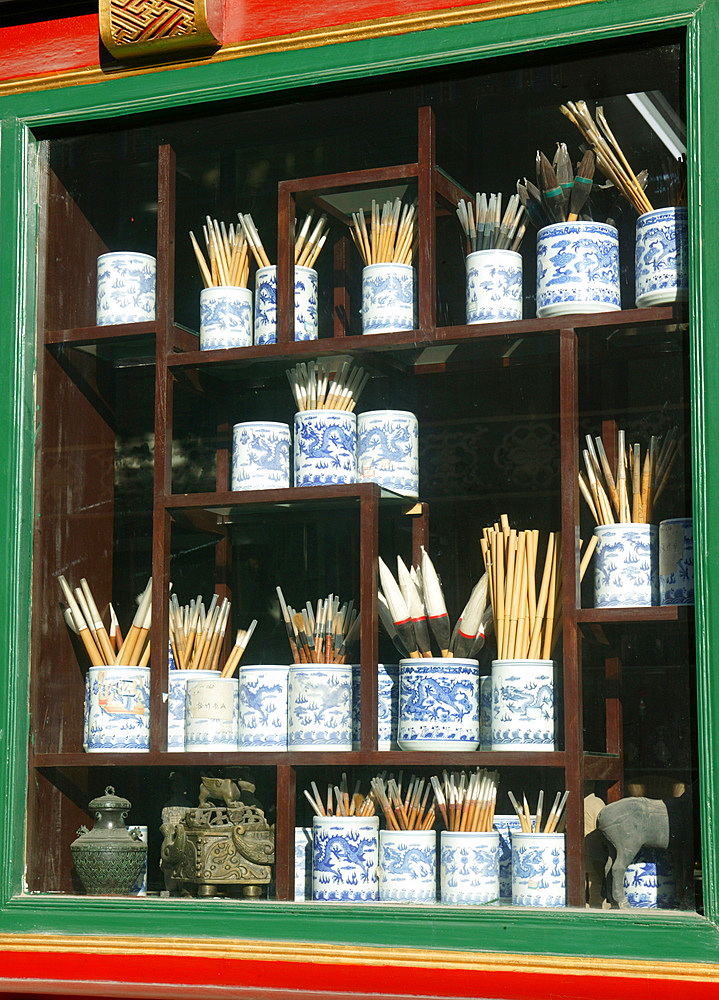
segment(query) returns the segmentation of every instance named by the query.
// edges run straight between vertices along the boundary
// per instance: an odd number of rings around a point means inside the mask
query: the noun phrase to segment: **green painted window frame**
[[[584,955],[691,962],[716,961],[719,938],[715,923],[719,914],[719,837],[713,836],[712,819],[719,807],[719,772],[715,732],[719,714],[719,683],[711,657],[712,639],[719,634],[719,584],[712,587],[709,554],[719,549],[719,514],[712,514],[708,498],[719,493],[719,459],[713,459],[708,444],[719,431],[719,350],[712,335],[719,327],[719,259],[703,243],[701,233],[719,233],[719,192],[713,136],[719,87],[719,3],[674,0],[597,0],[589,3],[391,37],[244,58],[110,79],[98,84],[37,91],[0,99],[0,465],[8,470],[0,482],[0,528],[6,540],[5,570],[0,577],[0,712],[0,788],[8,790],[0,828],[0,932],[84,933],[159,936],[167,933],[167,903],[160,899],[132,900],[23,895],[23,851],[27,771],[25,747],[27,727],[34,410],[34,278],[32,267],[37,203],[33,171],[33,129],[201,103],[252,94],[434,66],[664,29],[687,29],[687,84],[692,262],[690,285],[693,471],[697,605],[697,680],[701,818],[706,915],[567,910],[548,914],[507,910],[482,913],[436,908],[430,922],[421,910],[374,907],[302,906],[301,923],[295,903],[216,903],[209,909],[200,902],[173,908],[172,933],[178,937],[250,937],[268,940],[332,941],[343,944]]]

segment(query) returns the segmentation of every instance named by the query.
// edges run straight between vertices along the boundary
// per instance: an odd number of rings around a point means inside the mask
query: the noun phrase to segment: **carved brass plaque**
[[[176,55],[201,49],[211,50],[219,47],[222,23],[222,0],[99,0],[100,31],[103,44],[116,59],[123,61],[161,57],[167,54]]]

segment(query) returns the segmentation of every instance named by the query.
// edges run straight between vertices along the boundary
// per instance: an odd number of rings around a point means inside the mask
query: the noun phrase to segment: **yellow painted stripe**
[[[206,58],[192,57],[192,66],[209,65],[233,59],[370,39],[464,24],[595,3],[600,0],[490,0],[486,3],[435,11],[420,12],[294,33],[287,35],[229,44]],[[114,78],[141,75],[186,67],[190,62],[175,59],[152,67],[114,67],[101,69],[99,64],[83,68],[29,76],[0,82],[0,96],[104,82]]]
[[[338,964],[407,967],[420,969],[451,969],[476,972],[516,972],[573,976],[617,976],[648,979],[717,982],[719,978],[719,964],[632,960],[591,957],[570,957],[507,953],[489,953],[426,949],[380,948],[321,943],[275,942],[248,939],[227,941],[219,940],[131,937],[111,938],[86,935],[79,937],[63,935],[6,935],[0,935],[0,951],[91,954],[127,956],[161,955],[214,960],[286,962],[308,964]]]

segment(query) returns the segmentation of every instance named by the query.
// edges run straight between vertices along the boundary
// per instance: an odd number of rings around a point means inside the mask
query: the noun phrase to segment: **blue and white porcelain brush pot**
[[[399,749],[426,751],[440,750],[455,751],[473,751],[478,749],[480,740],[479,723],[479,665],[477,660],[454,658],[408,658],[400,661],[400,689],[398,739]]]
[[[551,317],[575,313],[590,313],[620,310],[620,291],[618,233],[614,227],[603,223],[583,221],[550,224],[539,231],[537,237],[537,286],[536,309],[537,317]]]
[[[98,326],[151,321],[155,319],[156,291],[156,259],[150,255],[134,252],[110,252],[97,257],[96,322]]]
[[[362,268],[362,334],[376,334],[411,330],[415,328],[415,307],[414,303],[415,273],[413,266],[408,264],[376,263]]]
[[[233,439],[231,473],[231,490],[239,491],[288,488],[290,484],[290,465],[291,433],[288,425],[280,422],[266,421],[247,421],[238,423],[233,426]]]
[[[185,722],[186,686],[188,678],[198,678],[198,671],[194,669],[184,670],[180,669],[171,669],[168,673],[169,688],[168,695],[168,716],[167,747],[168,751],[185,751]],[[220,676],[220,671],[203,671],[201,676],[211,678]]]
[[[238,708],[239,696],[238,679],[234,677],[208,677],[200,676],[186,680],[185,751],[210,751],[221,750],[236,751],[238,747]],[[194,671],[201,676],[205,671]]]
[[[254,341],[256,345],[276,343],[277,339],[277,269],[274,264],[257,270],[255,281]],[[295,265],[295,312],[294,341],[316,340],[318,336],[318,276],[316,270],[302,265]]]
[[[441,902],[447,904],[486,904],[499,905],[500,899],[499,866],[500,853],[498,832],[463,832],[442,830],[441,835],[440,868]]]
[[[230,286],[214,286],[202,289],[200,293],[200,350],[212,350],[246,347],[252,346],[252,293],[249,288]]]
[[[289,667],[285,665],[247,665],[239,669],[239,748],[244,751],[285,751],[287,747],[287,695]]]
[[[379,900],[384,901],[423,903],[434,903],[436,899],[437,859],[435,830],[402,830],[386,829],[379,832]]]
[[[635,263],[635,301],[638,308],[657,306],[685,300],[688,295],[688,261],[689,249],[688,226],[688,211],[686,207],[673,207],[651,211],[639,217],[636,222]]]
[[[658,541],[658,526],[645,523],[617,523],[594,527],[598,540],[594,556],[594,604],[596,608],[625,607],[647,607],[659,604]]]
[[[358,481],[371,481],[392,492],[416,498],[419,493],[419,450],[417,417],[410,411],[384,409],[364,412],[357,416],[358,454],[357,459]]]
[[[693,520],[690,516],[662,520],[659,525],[659,575],[660,601],[662,605],[694,605],[694,597]]]
[[[378,899],[379,818],[375,816],[367,817],[347,816],[314,816],[313,821],[313,870],[312,874],[313,900],[350,902],[373,901]]]
[[[529,659],[497,660],[492,662],[492,751],[528,750],[550,752],[555,750],[554,667],[552,660]]]
[[[149,750],[150,726],[150,667],[113,665],[107,666],[90,666],[86,685],[87,725],[87,752],[142,752]]]
[[[512,830],[512,905],[556,908],[566,906],[566,850],[564,833],[527,833]]]
[[[288,687],[288,749],[292,751],[303,750],[319,750],[352,751],[352,664],[326,664],[302,663],[290,665]]]
[[[355,413],[342,410],[324,409],[312,409],[297,412],[294,421],[294,483],[295,487],[335,484],[354,484],[357,479],[357,418]]]
[[[488,249],[469,253],[466,258],[466,321],[468,325],[517,320],[522,319],[522,259],[520,254],[512,250]]]

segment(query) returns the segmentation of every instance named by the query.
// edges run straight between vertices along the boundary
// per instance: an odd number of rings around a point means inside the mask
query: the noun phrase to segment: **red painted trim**
[[[0,79],[13,79],[57,71],[75,69],[98,65],[100,60],[99,23],[96,14],[78,17],[10,27],[0,28]]]
[[[636,996],[649,996],[654,1000],[707,1000],[719,997],[719,982],[694,981],[622,976],[583,975],[507,970],[476,971],[459,969],[411,968],[386,965],[365,966],[282,961],[278,962],[161,955],[92,955],[72,953],[1,952],[0,972],[9,987],[23,979],[34,992],[39,992],[45,979],[49,993],[76,991],[79,983],[91,983],[90,994],[104,995],[103,983],[112,995],[115,985],[133,986],[132,996],[165,997],[168,989],[201,988],[203,997],[240,995],[244,990],[302,992],[333,998],[345,992],[360,997],[382,994],[400,997],[424,997],[451,998],[487,996],[511,1000],[535,1000],[539,998],[570,997],[574,1000],[594,1000],[601,996],[611,996],[612,1000],[636,1000]],[[5,988],[0,980],[0,994]]]

